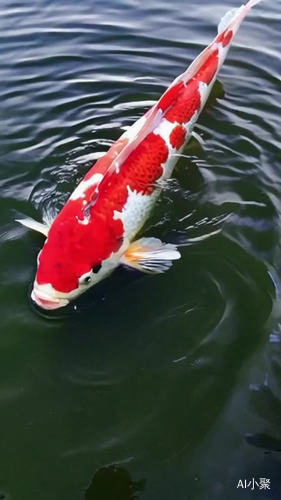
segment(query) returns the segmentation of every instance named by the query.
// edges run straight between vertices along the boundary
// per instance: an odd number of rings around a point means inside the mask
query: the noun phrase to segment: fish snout
[[[69,301],[68,299],[60,298],[56,298],[48,295],[48,294],[40,292],[40,287],[34,285],[31,295],[32,300],[41,308],[45,309],[46,310],[54,310],[65,306],[68,305]]]

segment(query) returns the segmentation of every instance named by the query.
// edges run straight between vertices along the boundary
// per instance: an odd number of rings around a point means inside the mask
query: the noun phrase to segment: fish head
[[[66,220],[58,216],[51,227],[44,245],[37,258],[37,270],[31,297],[34,302],[43,309],[52,310],[67,306],[71,300],[76,298],[110,274],[119,263],[116,252],[122,243],[119,234],[106,224],[106,220],[98,220],[85,224],[73,219]]]

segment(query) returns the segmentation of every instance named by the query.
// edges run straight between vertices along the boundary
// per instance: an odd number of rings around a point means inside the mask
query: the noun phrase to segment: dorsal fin
[[[98,187],[98,192],[100,192],[104,183],[113,172],[117,170],[118,171],[119,167],[123,164],[128,157],[137,147],[159,124],[164,113],[155,105],[146,113],[144,123],[133,138],[129,140],[125,147],[124,147],[112,162],[106,172],[103,178]]]
[[[122,150],[113,162],[110,168],[117,168],[122,165],[127,158],[136,148],[159,124],[163,115],[162,111],[155,106],[154,105],[145,117],[145,120],[143,125],[136,134],[134,138],[132,138]]]

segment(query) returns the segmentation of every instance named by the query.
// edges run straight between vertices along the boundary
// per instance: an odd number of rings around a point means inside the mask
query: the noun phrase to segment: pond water
[[[281,0],[269,1],[256,6],[243,24],[196,129],[205,141],[203,146],[194,140],[189,144],[142,234],[182,243],[182,258],[164,275],[144,276],[121,269],[78,301],[77,307],[48,318],[34,310],[29,297],[42,237],[17,225],[13,219],[27,214],[40,220],[43,213],[56,213],[96,158],[159,97],[166,87],[214,37],[218,21],[229,7],[240,5],[233,0],[185,0],[140,2],[136,0],[1,1],[0,113],[1,117],[0,160],[0,287],[0,498],[14,500],[219,500],[254,497],[276,499],[281,497],[281,333],[280,312],[281,277],[280,216],[281,212],[280,43]],[[270,479],[270,490],[257,491],[260,478]],[[248,488],[237,488],[239,480],[247,480]]]

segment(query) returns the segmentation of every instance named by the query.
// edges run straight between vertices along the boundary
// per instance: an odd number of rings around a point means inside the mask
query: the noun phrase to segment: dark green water
[[[143,234],[184,243],[181,260],[164,276],[148,277],[121,270],[81,299],[76,308],[52,320],[39,316],[30,303],[29,294],[42,238],[16,225],[14,217],[25,214],[39,219],[44,211],[58,210],[92,163],[156,98],[214,36],[217,22],[229,6],[239,6],[239,1],[152,0],[146,3],[135,0],[1,1],[0,60],[1,117],[0,160],[1,209],[0,214],[0,493],[0,499],[21,500],[219,500],[281,498],[281,342],[280,280],[281,276],[280,129],[280,40],[281,0],[265,2],[255,8],[242,27],[197,129],[206,142],[203,148],[193,141],[188,147]],[[271,482],[271,490],[237,489],[238,480],[268,478]]]

